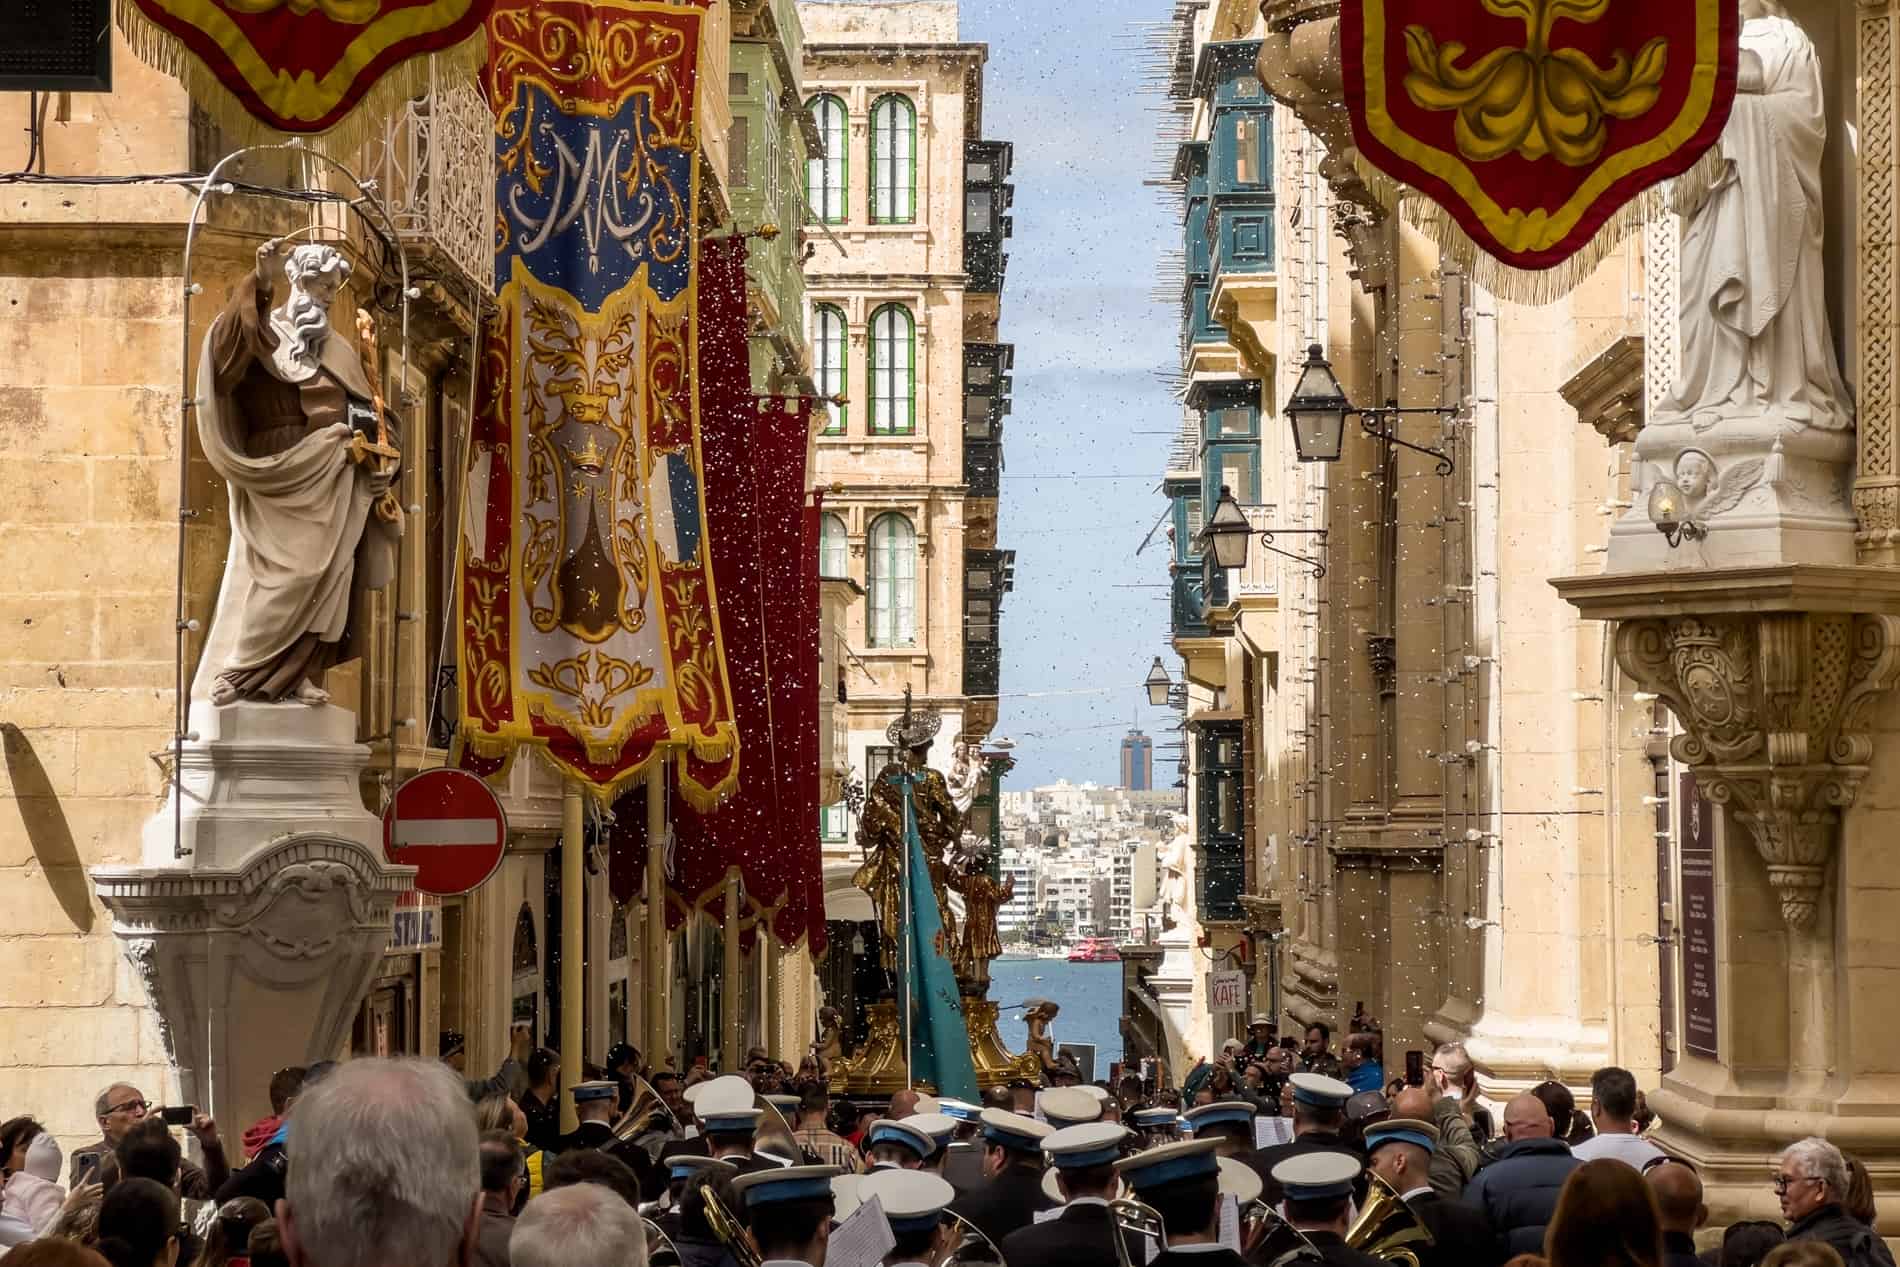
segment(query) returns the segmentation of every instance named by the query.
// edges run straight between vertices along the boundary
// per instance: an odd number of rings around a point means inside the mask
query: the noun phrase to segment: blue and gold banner
[[[696,290],[697,153],[693,106],[703,7],[624,0],[500,0],[489,19],[486,89],[495,120],[497,313],[485,333],[469,466],[461,577],[463,743],[474,759],[496,761],[524,744],[540,746],[562,769],[608,796],[665,752],[677,753],[681,791],[696,805],[709,809],[735,787],[738,750],[707,542],[700,443]]]
[[[909,1001],[908,1052],[912,1084],[933,1086],[939,1095],[978,1103],[980,1098],[967,1027],[929,863],[917,825],[913,794],[923,774],[892,773],[886,777],[902,782],[909,916],[903,940],[904,997]]]

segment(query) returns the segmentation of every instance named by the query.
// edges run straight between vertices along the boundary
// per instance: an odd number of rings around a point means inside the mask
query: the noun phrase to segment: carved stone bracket
[[[1645,342],[1640,334],[1619,337],[1558,388],[1577,413],[1579,423],[1590,425],[1611,445],[1632,442],[1644,422]]]
[[[1686,581],[1681,573],[1567,578],[1553,583],[1585,616],[1618,621],[1614,645],[1618,664],[1637,684],[1663,699],[1684,730],[1672,742],[1672,755],[1693,769],[1711,801],[1726,806],[1752,833],[1789,928],[1806,929],[1814,922],[1843,811],[1852,807],[1874,750],[1867,719],[1874,699],[1900,681],[1900,583],[1888,569],[1794,567],[1713,570]]]

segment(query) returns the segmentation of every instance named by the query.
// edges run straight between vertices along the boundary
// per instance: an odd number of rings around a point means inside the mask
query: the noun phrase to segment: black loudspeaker
[[[111,0],[5,0],[0,3],[0,92],[55,91],[109,92],[111,88]]]

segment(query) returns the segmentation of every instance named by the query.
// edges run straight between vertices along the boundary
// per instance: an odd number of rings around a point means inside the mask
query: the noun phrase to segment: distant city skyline
[[[1015,345],[1013,412],[1005,427],[999,546],[1017,551],[1015,590],[1002,606],[1002,675],[996,736],[1013,739],[1017,764],[1005,787],[1029,787],[1066,778],[1112,786],[1119,779],[1115,739],[1134,723],[1156,736],[1168,733],[1174,714],[1147,704],[1142,682],[1156,653],[1168,654],[1167,553],[1157,544],[1135,553],[1165,505],[1156,488],[1182,408],[1155,373],[1175,358],[1176,319],[1149,299],[1156,266],[1181,230],[1143,182],[1152,160],[1155,119],[1137,90],[1142,76],[1135,25],[1167,16],[1160,0],[1107,0],[1088,6],[1024,5],[1018,0],[961,0],[961,37],[989,44],[982,136],[1014,143],[1016,190],[1000,339]]]

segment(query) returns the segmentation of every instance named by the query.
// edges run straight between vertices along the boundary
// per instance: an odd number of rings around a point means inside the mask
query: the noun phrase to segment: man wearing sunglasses
[[[119,1082],[104,1089],[95,1100],[95,1113],[102,1132],[102,1139],[72,1153],[70,1188],[97,1181],[97,1171],[104,1157],[115,1150],[127,1134],[154,1110],[136,1086]],[[215,1125],[209,1118],[198,1114],[188,1128],[199,1141],[204,1154],[205,1168],[186,1162],[182,1163],[178,1188],[182,1196],[195,1199],[209,1198],[230,1173]]]

